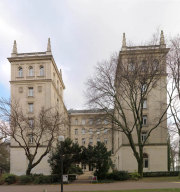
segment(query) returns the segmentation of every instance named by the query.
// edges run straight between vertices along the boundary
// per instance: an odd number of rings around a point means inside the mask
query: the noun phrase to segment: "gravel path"
[[[143,182],[139,181],[135,182],[129,181],[125,181],[127,182],[119,182],[103,184],[74,184],[64,185],[64,191],[93,191],[100,190],[104,191],[111,190],[118,190],[137,189],[149,189],[168,188],[180,188],[180,182]],[[60,185],[9,185],[11,186],[5,185],[7,186],[0,186],[0,192],[43,192],[44,188],[45,190],[46,188],[47,192],[60,192]]]

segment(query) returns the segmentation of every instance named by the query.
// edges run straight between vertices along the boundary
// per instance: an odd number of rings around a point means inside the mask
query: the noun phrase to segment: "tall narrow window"
[[[82,134],[85,134],[85,130],[86,129],[82,128]]]
[[[101,134],[100,133],[100,129],[98,127],[97,131],[97,135]]]
[[[75,129],[75,135],[78,135],[78,129]]]
[[[33,87],[29,87],[28,90],[28,96],[33,97],[34,95],[34,91]]]
[[[30,128],[34,128],[34,119],[29,119],[29,126]]]
[[[104,140],[105,145],[109,144],[108,143],[108,139],[106,137]]]
[[[78,125],[78,119],[75,119],[74,123],[76,124],[74,125]]]
[[[147,64],[146,60],[143,60],[141,64],[141,68],[144,73],[147,69]]]
[[[82,119],[82,125],[85,125],[86,121],[85,119]]]
[[[23,77],[23,71],[22,67],[19,67],[18,71],[18,75],[19,77]]]
[[[34,141],[34,139],[33,134],[29,134],[28,137],[28,142],[32,144]]]
[[[93,119],[89,119],[89,125],[92,125],[93,123]]]
[[[33,103],[29,103],[28,106],[29,104],[29,112],[33,112]]]
[[[85,145],[85,138],[82,138],[82,145]]]
[[[40,76],[44,76],[44,67],[42,66],[40,66]]]
[[[153,69],[154,71],[158,70],[159,64],[159,62],[156,58],[153,62]]]
[[[100,142],[100,138],[97,138],[97,143]]]
[[[75,143],[78,143],[78,138],[75,138]]]
[[[142,93],[145,93],[147,90],[147,84],[143,84],[141,88]]]
[[[142,123],[143,125],[147,125],[147,115],[143,115],[142,119]]]
[[[104,134],[107,134],[108,133],[108,129],[106,127],[104,130]]]
[[[144,99],[143,102],[143,109],[147,109],[147,99]]]
[[[89,145],[93,145],[93,138],[90,138],[89,141]]]
[[[34,71],[32,66],[30,66],[29,69],[29,76],[33,76],[34,75]]]
[[[89,130],[89,134],[92,135],[93,133],[93,131],[91,127]]]
[[[133,61],[131,61],[128,65],[128,70],[130,71],[134,71],[135,69],[135,65]]]
[[[141,134],[141,141],[144,142],[145,141],[147,136],[147,132],[143,131]]]
[[[148,168],[149,166],[148,154],[144,153],[143,156],[143,166],[144,168]]]

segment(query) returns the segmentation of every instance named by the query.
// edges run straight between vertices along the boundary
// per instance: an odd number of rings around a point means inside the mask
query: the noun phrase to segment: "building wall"
[[[103,142],[104,142],[108,150],[112,150],[112,124],[106,120],[105,119],[105,114],[101,114],[96,112],[88,112],[85,110],[84,109],[84,113],[77,111],[79,110],[73,110],[75,111],[71,111],[69,115],[70,119],[70,128],[71,130],[70,137],[74,142],[78,142],[80,144],[78,145],[83,145],[87,147],[90,143],[91,141],[93,146],[97,144],[98,141]],[[83,139],[85,140],[85,144],[83,143]]]

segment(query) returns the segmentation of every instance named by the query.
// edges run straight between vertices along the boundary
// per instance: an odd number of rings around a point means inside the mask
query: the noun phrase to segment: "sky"
[[[12,49],[13,41],[17,40],[17,48],[19,53],[24,52],[46,51],[48,38],[51,37],[51,43],[52,53],[58,67],[62,69],[63,78],[66,88],[64,94],[64,102],[68,109],[83,109],[87,107],[84,95],[86,91],[86,80],[93,75],[95,67],[97,63],[107,59],[115,52],[119,52],[121,48],[123,31],[126,33],[127,42],[132,42],[137,45],[142,43],[148,41],[157,30],[163,30],[166,38],[172,37],[180,33],[180,0],[0,0],[0,97],[6,98],[10,98],[10,64],[6,58],[10,56]]]

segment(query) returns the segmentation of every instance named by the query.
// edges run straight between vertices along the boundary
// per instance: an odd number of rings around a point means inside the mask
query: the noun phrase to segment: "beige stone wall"
[[[71,132],[70,136],[73,141],[79,143],[79,145],[83,145],[87,147],[90,142],[92,142],[92,145],[96,145],[98,141],[103,142],[104,142],[108,150],[112,150],[112,124],[106,122],[103,116],[98,113],[85,113],[87,112],[82,113],[74,112],[75,113],[70,113]],[[83,144],[83,139],[85,139],[85,144]]]
[[[26,169],[28,165],[28,161],[24,153],[24,150],[22,148],[16,147],[11,147],[10,152],[10,173],[18,175],[25,175],[26,173]],[[36,167],[32,169],[32,175],[33,173],[40,174],[49,175],[51,173],[51,169],[48,162],[49,156],[50,155],[46,155],[42,160]],[[38,151],[37,158],[35,160],[45,151],[43,150],[45,149],[41,148]]]
[[[143,171],[147,172],[152,171],[167,171],[167,146],[153,145],[149,146],[147,146],[144,148],[144,152],[148,154],[149,167],[144,169]],[[132,149],[128,146],[122,146],[117,153],[114,159],[114,162],[118,170],[123,170],[131,172],[137,171],[137,162],[133,154]]]

